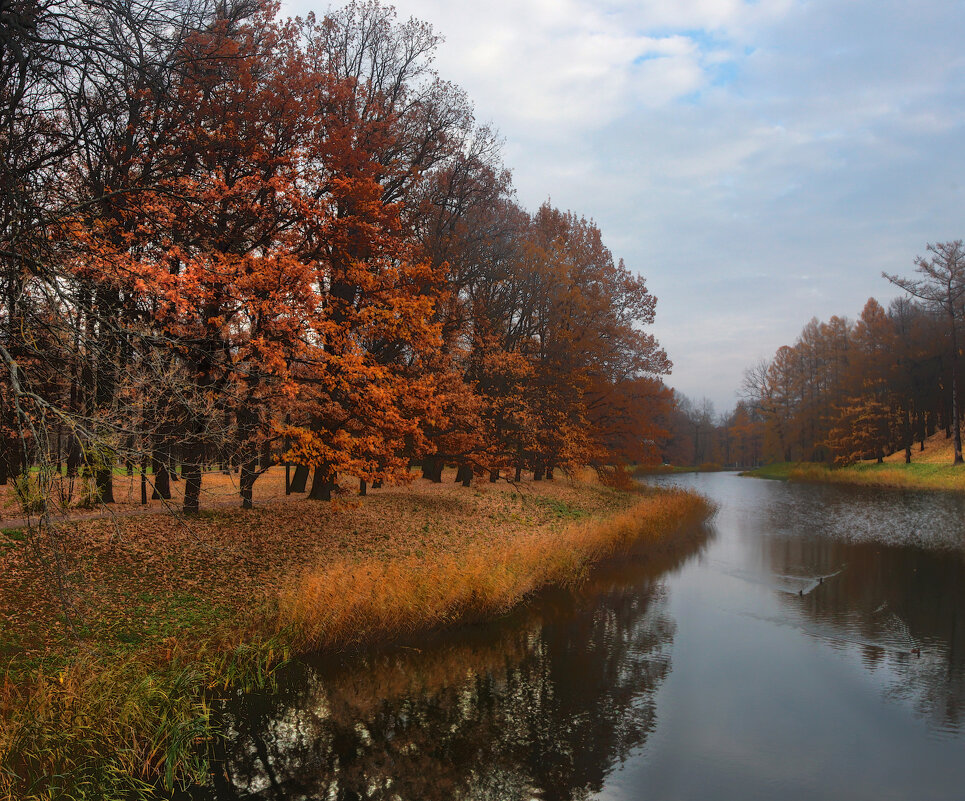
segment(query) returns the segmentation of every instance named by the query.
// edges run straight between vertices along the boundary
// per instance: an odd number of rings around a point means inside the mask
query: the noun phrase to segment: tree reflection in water
[[[705,530],[690,540],[685,553],[664,554],[659,563],[612,565],[596,573],[579,593],[553,592],[496,624],[476,626],[437,637],[438,642],[375,652],[342,661],[295,665],[281,676],[277,693],[245,696],[225,706],[225,737],[219,745],[220,766],[215,775],[216,798],[309,799],[581,799],[600,789],[607,774],[644,742],[656,723],[654,694],[669,671],[674,630],[659,574],[678,566],[705,541]]]
[[[828,577],[799,595],[793,584],[782,587],[788,606],[800,617],[804,631],[842,650],[854,652],[868,671],[879,674],[889,696],[906,699],[936,733],[960,733],[965,722],[965,550],[945,547],[922,548],[919,544],[900,545],[900,531],[883,515],[875,521],[884,542],[874,542],[865,537],[848,541],[813,533],[761,538],[766,562],[776,576]],[[903,529],[917,535],[913,525]]]

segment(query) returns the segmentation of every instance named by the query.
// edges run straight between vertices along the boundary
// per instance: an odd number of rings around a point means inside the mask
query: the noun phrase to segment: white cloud
[[[493,122],[506,138],[505,154],[523,202],[532,207],[546,198],[597,219],[612,250],[644,274],[660,300],[656,332],[677,366],[671,382],[698,396],[709,395],[721,409],[732,402],[742,366],[792,341],[811,316],[857,315],[870,294],[887,301],[894,293],[880,278],[880,271],[907,273],[926,242],[962,237],[965,202],[965,15],[953,0],[756,0],[490,0],[398,0],[399,16],[425,19],[447,38],[436,59],[440,74],[463,86],[476,103],[479,120]],[[307,11],[306,0],[286,8]]]

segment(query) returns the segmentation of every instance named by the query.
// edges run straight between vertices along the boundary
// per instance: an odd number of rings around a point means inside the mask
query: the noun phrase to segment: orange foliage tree
[[[29,74],[31,93],[0,107],[20,147],[44,145],[44,159],[16,176],[24,195],[0,201],[4,221],[0,480],[29,463],[57,464],[66,442],[68,472],[96,473],[96,502],[109,503],[116,462],[141,471],[143,502],[149,465],[156,496],[168,498],[180,462],[186,512],[200,510],[204,466],[239,470],[241,503],[250,508],[257,476],[279,458],[296,464],[296,492],[314,469],[310,497],[330,499],[340,473],[373,483],[408,481],[415,462],[435,481],[445,465],[457,466],[459,480],[530,470],[539,478],[575,465],[652,459],[664,432],[657,421],[672,401],[660,378],[671,364],[646,327],[653,322],[656,301],[640,278],[611,256],[595,223],[545,205],[532,216],[516,204],[494,131],[475,124],[467,96],[430,69],[438,38],[424,22],[397,22],[392,8],[364,0],[315,19],[281,21],[276,3],[221,3],[132,15],[119,5],[117,27],[88,31],[102,60],[84,60],[84,48],[56,41],[70,26],[41,19],[46,39],[22,43],[36,58],[2,66]],[[57,82],[33,63],[68,65],[76,58],[76,81]],[[13,236],[31,202],[34,214],[29,248]]]

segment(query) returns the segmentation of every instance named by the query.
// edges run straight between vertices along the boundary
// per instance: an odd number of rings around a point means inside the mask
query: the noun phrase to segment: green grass
[[[532,496],[531,502],[553,514],[557,519],[564,520],[578,520],[586,518],[591,514],[587,511],[570,505],[561,500],[549,497],[539,496]]]
[[[133,599],[126,619],[100,622],[98,626],[87,633],[86,639],[98,641],[105,648],[122,653],[145,644],[158,643],[194,632],[216,629],[220,621],[228,619],[235,614],[230,609],[212,604],[205,599],[186,593],[177,593],[170,596],[141,592]]]

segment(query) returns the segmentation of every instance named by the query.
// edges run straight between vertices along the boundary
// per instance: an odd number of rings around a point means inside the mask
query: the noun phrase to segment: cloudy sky
[[[965,2],[953,0],[397,0],[398,16],[427,20],[446,38],[435,61],[440,75],[467,89],[481,122],[491,122],[505,138],[504,153],[522,204],[533,210],[544,200],[596,219],[612,252],[645,278],[659,301],[655,331],[676,366],[667,382],[694,398],[709,396],[720,412],[734,405],[744,368],[793,340],[810,317],[857,316],[869,295],[885,302],[895,295],[880,272],[909,273],[928,242],[965,238]],[[330,3],[298,0],[285,5],[286,13],[325,12]]]

